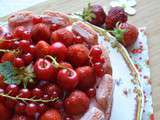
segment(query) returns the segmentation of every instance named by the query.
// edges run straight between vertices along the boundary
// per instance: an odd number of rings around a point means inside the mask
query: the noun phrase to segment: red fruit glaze
[[[77,74],[73,69],[67,68],[68,69],[63,69],[58,72],[57,81],[60,87],[61,85],[61,87],[66,90],[70,90],[68,91],[72,90],[77,86],[78,82],[78,78]]]
[[[89,50],[85,45],[81,44],[77,44],[70,46],[68,49],[68,59],[70,63],[71,61],[71,64],[75,66],[75,67],[87,65],[88,63],[88,61],[89,57],[88,59],[89,51]]]
[[[58,113],[60,112],[54,109],[51,109],[47,111],[43,114],[42,115],[40,118],[40,120],[62,120],[62,117],[60,113]]]
[[[96,76],[92,67],[88,66],[84,66],[82,67],[78,67],[76,70],[78,77],[79,82],[78,87],[82,89],[87,89],[91,87],[93,87],[93,86],[96,82]]]
[[[41,59],[37,60],[34,66],[34,71],[36,75],[36,78],[39,80],[54,80],[56,75],[56,71],[53,65],[52,64],[52,63],[45,59],[39,58]]]
[[[85,93],[80,91],[76,91],[72,92],[68,98],[67,97],[64,104],[66,113],[67,113],[71,115],[77,115],[82,114],[86,112],[89,106],[89,99]]]
[[[52,44],[49,48],[49,50],[48,50],[50,55],[55,57],[59,60],[57,61],[64,61],[66,58],[67,53],[67,49],[65,45],[63,43],[59,42],[56,42]]]
[[[34,25],[31,31],[31,37],[34,43],[36,43],[41,40],[48,41],[50,38],[50,30],[48,26],[42,23],[41,23]]]

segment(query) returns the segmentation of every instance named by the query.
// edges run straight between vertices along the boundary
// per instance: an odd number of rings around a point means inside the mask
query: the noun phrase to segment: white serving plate
[[[133,63],[127,51],[113,36],[103,29],[90,24],[86,22],[86,24],[87,24],[92,27],[95,31],[97,31],[99,37],[98,40],[99,44],[100,44],[107,48],[108,50],[113,72],[112,76],[115,81],[115,86],[113,96],[113,102],[111,115],[110,120],[142,120],[143,107],[144,103],[144,99],[143,90],[141,86],[140,77],[139,73]],[[73,21],[81,20],[83,20],[78,17],[74,15],[72,17]]]

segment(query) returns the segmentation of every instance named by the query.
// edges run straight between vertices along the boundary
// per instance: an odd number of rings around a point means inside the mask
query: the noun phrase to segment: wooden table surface
[[[129,18],[129,22],[138,26],[139,27],[147,26],[147,29],[150,54],[150,58],[151,78],[152,82],[153,98],[153,103],[155,116],[155,120],[159,120],[160,118],[160,70],[159,72],[160,66],[160,0],[137,0],[137,6],[135,7],[137,11],[137,13],[136,15]],[[43,11],[47,9],[65,12],[66,13],[71,13],[81,11],[83,8],[87,3],[85,2],[88,0],[48,0],[47,2],[41,3],[29,8],[27,8],[27,10],[31,10],[36,13],[39,14],[43,12]],[[105,7],[108,8],[109,8],[109,1],[111,0],[89,0],[93,2],[94,3],[96,3],[107,6]],[[0,18],[0,20],[6,20],[7,16],[6,17]]]

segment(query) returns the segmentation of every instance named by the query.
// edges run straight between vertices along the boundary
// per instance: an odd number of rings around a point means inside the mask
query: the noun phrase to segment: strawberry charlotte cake
[[[106,48],[98,44],[98,37],[96,32],[88,25],[80,21],[72,23],[68,16],[61,13],[50,11],[43,12],[43,15],[36,15],[31,12],[26,11],[13,14],[8,19],[8,25],[2,28],[0,35],[1,36],[0,43],[0,119],[3,120],[109,120],[111,114],[114,83],[112,76],[112,69]]]

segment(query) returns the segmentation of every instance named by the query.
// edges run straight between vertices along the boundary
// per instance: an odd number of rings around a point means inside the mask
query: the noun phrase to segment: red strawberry
[[[47,42],[43,41],[39,41],[36,45],[36,55],[39,57],[43,57],[49,53],[49,44]]]
[[[41,40],[48,41],[50,38],[50,30],[48,26],[42,23],[41,23],[34,25],[31,32],[31,37],[34,43],[36,43]]]
[[[47,111],[43,114],[42,115],[40,118],[40,120],[62,120],[62,117],[60,113],[58,113],[60,112],[54,109],[52,109]]]
[[[5,61],[13,62],[13,61],[15,57],[15,55],[13,53],[9,52],[8,53],[4,53],[2,57],[1,58],[1,62],[7,62]]]
[[[123,24],[120,24],[119,28],[114,30],[113,33],[118,40],[126,47],[128,47],[134,44],[138,37],[138,29],[134,26],[130,24],[126,23],[121,23]]]
[[[70,31],[65,28],[64,28],[57,30],[53,32],[52,31],[51,39],[51,43],[58,42],[56,41],[61,42],[67,46],[69,46],[73,44],[75,36],[74,38],[74,36],[73,32]]]
[[[106,15],[105,24],[107,29],[113,29],[116,25],[117,22],[124,23],[122,22],[127,22],[128,16],[127,18],[127,13],[125,13],[124,9],[120,7],[112,7],[109,11],[107,17]]]
[[[88,58],[89,50],[85,45],[81,44],[77,44],[70,46],[68,49],[68,59],[73,65],[77,67],[77,66],[81,66],[89,64],[88,63]]]
[[[84,114],[82,113],[86,112],[89,107],[89,99],[85,93],[81,91],[76,91],[72,92],[68,98],[66,98],[64,105],[65,106],[65,110],[68,114],[75,115]]]
[[[87,21],[95,25],[100,26],[104,24],[106,15],[104,11],[104,10],[101,5],[90,5],[90,3],[89,3],[87,8],[84,8],[82,18]]]
[[[78,73],[79,82],[78,87],[82,89],[87,89],[91,87],[93,87],[93,85],[94,85],[96,81],[96,77],[93,69],[91,68],[93,67],[87,66],[82,66],[84,67],[79,67],[76,69],[77,75]]]

